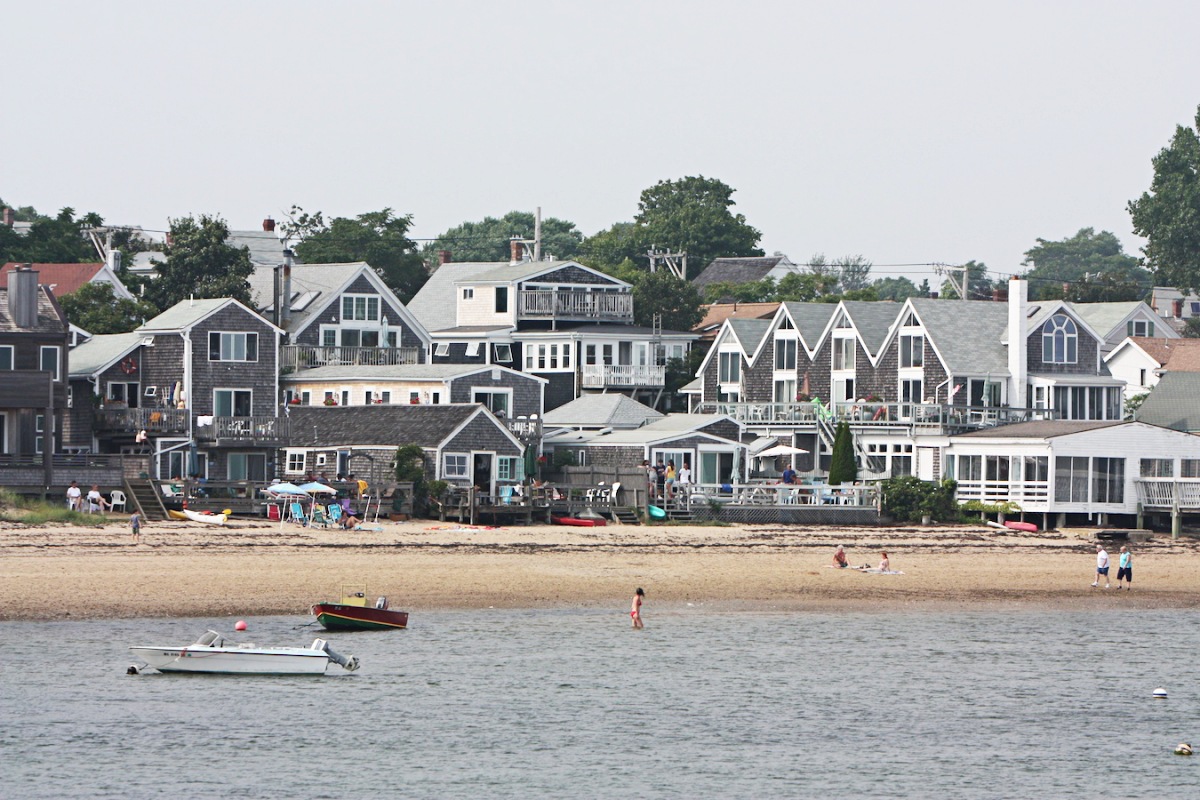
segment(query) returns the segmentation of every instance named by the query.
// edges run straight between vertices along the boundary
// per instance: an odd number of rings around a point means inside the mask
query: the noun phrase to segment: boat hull
[[[186,509],[178,511],[169,508],[167,512],[170,519],[181,520],[185,520],[217,525],[223,525],[227,518],[225,514],[203,514]]]
[[[159,672],[168,673],[240,674],[249,675],[324,675],[330,659],[324,651],[299,648],[219,648],[196,646],[192,647],[130,647],[131,652]]]
[[[329,631],[380,630],[407,628],[408,612],[332,603],[318,603],[312,607],[312,612],[322,626]]]

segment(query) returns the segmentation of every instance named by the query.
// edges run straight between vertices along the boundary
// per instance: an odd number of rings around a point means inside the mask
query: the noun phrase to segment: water
[[[1176,742],[1200,740],[1200,691],[1193,668],[1200,645],[1200,611],[1059,612],[1009,611],[836,613],[716,613],[700,608],[647,609],[647,630],[630,632],[627,616],[588,610],[488,610],[414,614],[409,631],[326,635],[335,649],[360,656],[364,667],[352,675],[333,665],[327,678],[125,675],[129,644],[180,644],[210,627],[230,631],[232,619],[0,624],[4,645],[0,670],[0,790],[5,798],[295,797],[316,798],[433,797],[539,798],[812,797],[967,798],[1104,796],[1155,798],[1200,797],[1200,759],[1173,756]],[[247,637],[261,644],[308,644],[317,629],[291,630],[302,618],[251,618]],[[1150,699],[1158,685],[1170,690],[1167,702]]]

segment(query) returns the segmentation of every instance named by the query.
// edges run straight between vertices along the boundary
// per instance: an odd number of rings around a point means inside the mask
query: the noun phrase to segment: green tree
[[[832,485],[837,485],[843,483],[853,483],[857,478],[857,465],[853,447],[852,434],[847,423],[843,421],[838,424],[832,449],[828,482]]]
[[[1152,159],[1154,174],[1150,190],[1128,204],[1135,233],[1146,238],[1141,263],[1153,272],[1158,285],[1177,287],[1186,294],[1200,289],[1200,108],[1198,106],[1194,129],[1178,125],[1170,144]]]
[[[446,250],[451,251],[453,260],[463,262],[506,262],[510,260],[510,241],[513,236],[530,239],[534,237],[536,222],[534,212],[512,211],[499,218],[487,217],[478,222],[465,222],[449,229],[423,248],[423,254],[428,264],[437,264],[437,251]],[[542,257],[552,256],[561,260],[577,259],[582,249],[583,235],[572,222],[552,217],[542,219]]]
[[[253,268],[247,247],[237,248],[226,243],[229,233],[228,224],[220,217],[201,215],[171,220],[163,262],[154,262],[158,277],[146,284],[146,298],[159,308],[165,309],[189,297],[206,298],[231,297],[251,305],[248,280]]]
[[[1026,252],[1022,264],[1030,268],[1023,276],[1030,281],[1030,293],[1033,299],[1059,299],[1063,297],[1062,284],[1090,283],[1107,287],[1106,295],[1113,295],[1112,300],[1139,299],[1151,286],[1151,274],[1139,266],[1136,258],[1125,253],[1119,239],[1109,231],[1095,232],[1093,228],[1082,228],[1075,235],[1059,241],[1049,241],[1038,237],[1037,245]]]
[[[69,321],[93,334],[105,334],[129,332],[158,313],[158,309],[148,302],[115,297],[112,285],[106,282],[85,283],[76,291],[61,298],[60,303]]]
[[[837,291],[837,275],[829,272],[792,273],[784,276],[778,283],[775,299],[780,301],[801,302],[808,302],[830,300],[835,300],[840,296]]]
[[[905,276],[896,278],[885,278],[877,280],[873,285],[879,300],[889,300],[901,302],[910,297],[917,297],[924,296],[913,282]]]
[[[586,238],[582,243],[579,258],[581,262],[598,269],[614,274],[620,267],[638,269],[639,263],[641,271],[649,269],[646,255],[649,245],[643,239],[643,230],[634,222],[619,222],[606,229]]]
[[[870,274],[873,264],[861,255],[847,256],[836,260],[833,265],[837,273],[840,287],[844,293],[867,288],[870,282]]]
[[[968,299],[975,300],[990,300],[992,296],[993,281],[988,277],[988,269],[984,263],[971,260],[964,265],[968,270]],[[947,280],[941,285],[939,298],[944,299],[960,299],[958,292],[951,281]]]
[[[395,477],[398,482],[413,482],[413,514],[423,516],[429,511],[429,487],[426,480],[425,457],[423,449],[418,444],[409,444],[398,447],[393,465]]]
[[[635,280],[633,288],[634,318],[636,324],[648,327],[653,326],[653,319],[656,314],[661,315],[661,324],[663,330],[689,331],[703,319],[702,301],[699,292],[692,283],[678,278],[668,271],[660,270],[654,273],[643,273]]]
[[[20,235],[13,229],[0,225],[0,262],[65,263],[80,263],[97,261],[97,254],[84,232],[86,228],[102,225],[103,221],[99,214],[91,213],[77,218],[72,207],[63,208],[56,217],[43,216],[30,207],[25,207],[17,217],[33,223],[26,234]]]
[[[300,259],[309,264],[354,262],[363,261],[371,265],[382,278],[385,284],[406,304],[428,280],[429,273],[415,243],[408,237],[413,215],[395,216],[390,208],[362,214],[354,218],[337,217],[326,223],[320,211],[309,215],[298,207],[293,205],[290,222],[285,225],[285,231],[301,239],[294,249]]]
[[[730,282],[718,282],[705,285],[703,294],[706,303],[722,303],[737,302],[741,303],[756,302],[770,302],[776,299],[777,287],[773,278],[767,278],[760,281],[753,281],[739,284]]]

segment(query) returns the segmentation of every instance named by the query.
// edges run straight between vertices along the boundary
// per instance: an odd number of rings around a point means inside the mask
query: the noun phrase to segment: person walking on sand
[[[1131,591],[1132,585],[1132,554],[1126,546],[1121,546],[1118,561],[1118,591],[1121,587],[1123,579],[1126,581],[1126,589]]]
[[[140,543],[140,534],[141,520],[140,515],[135,511],[130,518],[130,523],[132,539],[134,543]]]
[[[1096,579],[1091,585],[1094,588],[1098,586],[1101,578],[1105,580],[1105,588],[1111,588],[1109,582],[1108,576],[1109,572],[1109,557],[1102,545],[1097,544],[1096,548],[1097,556]]]
[[[638,587],[633,598],[630,615],[633,629],[642,629],[644,626],[640,614],[640,609],[642,605],[645,594],[643,588]]]

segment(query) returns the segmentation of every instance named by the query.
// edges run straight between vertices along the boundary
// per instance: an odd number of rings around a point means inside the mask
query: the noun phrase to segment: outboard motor
[[[330,660],[339,665],[348,671],[356,671],[360,665],[359,661],[355,655],[344,656],[331,649],[326,640],[317,638],[314,642],[312,649],[324,651],[328,656]]]
[[[380,596],[377,600],[374,607],[378,610],[387,610],[388,604],[386,596]]]

